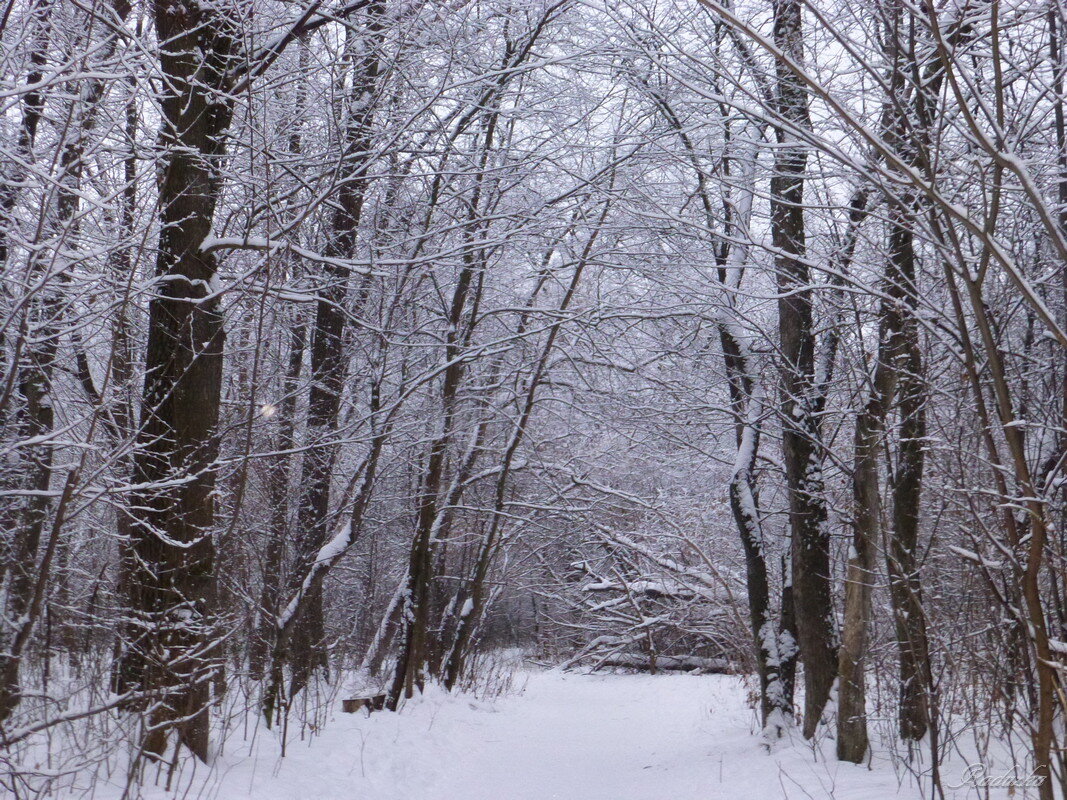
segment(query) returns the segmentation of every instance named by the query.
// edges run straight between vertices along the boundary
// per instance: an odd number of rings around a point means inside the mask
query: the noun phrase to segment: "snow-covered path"
[[[277,743],[261,735],[256,745],[232,741],[209,775],[185,776],[186,797],[225,800],[472,800],[757,800],[779,798],[855,800],[923,797],[909,777],[898,778],[885,757],[876,757],[871,768],[836,762],[801,740],[779,743],[769,755],[752,733],[753,713],[745,703],[746,688],[738,678],[722,676],[592,676],[534,672],[517,680],[525,689],[489,703],[434,692],[411,703],[401,714],[337,715],[322,733],[307,742],[292,742],[286,759],[277,759]],[[972,790],[947,793],[952,798],[975,797]],[[153,798],[169,796],[152,789],[145,794]],[[962,764],[948,771],[959,774]]]
[[[711,685],[705,681],[667,678],[686,690],[664,693],[662,684],[647,679],[622,682],[612,677],[533,675],[523,697],[510,703],[498,713],[473,715],[463,721],[464,729],[458,739],[472,744],[457,754],[453,769],[443,774],[435,790],[435,797],[493,800],[506,796],[515,800],[656,798],[669,787],[670,797],[707,797],[723,766],[709,745]]]

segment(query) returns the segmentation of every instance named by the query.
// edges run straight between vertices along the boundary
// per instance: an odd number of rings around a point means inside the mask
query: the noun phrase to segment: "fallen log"
[[[345,713],[355,713],[365,708],[370,713],[371,711],[384,710],[387,696],[383,693],[366,697],[361,697],[346,699],[342,699],[342,711]]]
[[[663,655],[655,657],[655,670],[660,671],[674,671],[697,672],[709,674],[726,674],[733,671],[731,663],[725,659],[717,659],[694,656],[669,656]],[[630,669],[648,672],[652,671],[652,664],[648,655],[630,654],[616,654],[597,662],[596,669],[605,668],[615,668]]]

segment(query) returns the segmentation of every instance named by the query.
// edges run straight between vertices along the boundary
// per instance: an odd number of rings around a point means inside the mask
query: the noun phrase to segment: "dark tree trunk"
[[[468,315],[468,304],[473,293],[476,298],[482,284],[474,279],[484,264],[472,245],[475,236],[468,235],[468,246],[452,297],[448,313],[444,357],[447,364],[442,381],[440,431],[431,441],[419,484],[416,526],[410,549],[401,617],[400,641],[395,669],[389,691],[388,707],[395,711],[402,697],[411,697],[415,689],[423,689],[427,659],[427,639],[433,572],[434,542],[448,525],[450,509],[457,502],[461,484],[454,481],[448,497],[442,498],[442,488],[445,477],[447,452],[455,434],[459,394],[466,367],[458,357],[473,333],[474,320]],[[471,201],[468,223],[475,232],[480,223],[482,182],[478,181]],[[484,134],[482,168],[491,145],[498,114],[489,115]]]
[[[822,472],[821,438],[815,369],[815,343],[809,269],[805,261],[804,184],[807,157],[804,144],[800,143],[794,130],[810,127],[806,89],[788,64],[778,61],[776,111],[783,122],[775,128],[778,145],[771,185],[772,238],[776,251],[780,344],[782,364],[782,400],[783,448],[789,494],[789,512],[792,537],[793,586],[800,657],[804,664],[805,690],[804,735],[809,738],[815,733],[837,673],[837,636],[830,576],[829,538]],[[797,0],[774,0],[774,42],[796,64],[804,63],[802,4]]]
[[[904,740],[920,741],[930,726],[930,699],[933,688],[925,612],[922,605],[917,556],[921,496],[925,456],[926,416],[926,389],[917,318],[916,258],[912,230],[914,219],[906,206],[890,209],[890,262],[898,289],[889,288],[900,309],[891,318],[898,328],[898,384],[900,423],[895,473],[891,489],[893,503],[891,536],[887,554],[887,563],[899,658],[900,734]]]
[[[212,285],[217,266],[214,255],[199,248],[209,233],[219,191],[225,134],[232,115],[232,100],[225,92],[228,71],[236,65],[236,21],[214,4],[161,2],[154,7],[161,67],[165,77],[160,140],[165,153],[159,189],[160,240],[156,266],[157,290],[149,305],[149,327],[141,419],[133,481],[138,487],[130,502],[130,540],[124,556],[130,619],[120,673],[122,685],[146,692],[156,703],[145,745],[146,751],[162,755],[169,729],[176,726],[180,741],[202,760],[208,759],[209,684],[219,666],[213,603],[215,461],[222,372],[223,327]]]
[[[889,208],[887,290],[894,303],[894,308],[883,308],[883,318],[890,324],[895,343],[892,349],[900,417],[896,465],[892,486],[892,523],[886,556],[899,660],[900,734],[905,740],[918,741],[925,735],[931,722],[930,704],[933,690],[925,617],[916,554],[925,452],[926,385],[917,318],[918,294],[914,229],[919,201],[911,192],[904,192]],[[929,101],[937,94],[945,73],[936,61],[923,65],[924,91],[912,90],[910,102],[904,76],[918,71],[915,58],[914,26],[905,24],[909,14],[899,2],[890,7],[891,30],[887,34],[887,55],[894,68],[889,76],[892,95],[883,112],[886,139],[906,163],[919,168],[931,125]],[[907,108],[913,109],[918,125],[904,117]]]
[[[893,504],[893,528],[889,551],[888,566],[900,665],[900,734],[905,740],[918,741],[924,737],[930,724],[930,699],[933,689],[926,619],[922,601],[917,556],[920,505],[925,455],[926,415],[926,390],[916,322],[912,315],[905,320],[905,347],[899,385],[901,418],[895,477],[892,488]],[[907,302],[914,312],[914,297]]]

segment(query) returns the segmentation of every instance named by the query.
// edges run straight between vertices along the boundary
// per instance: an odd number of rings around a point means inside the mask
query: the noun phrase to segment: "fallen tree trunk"
[[[694,656],[673,656],[657,655],[655,659],[655,671],[675,671],[698,672],[706,674],[727,674],[735,671],[732,664],[726,659],[709,658]],[[616,654],[598,662],[595,669],[608,668],[620,668],[644,671],[652,671],[652,663],[647,655],[637,654]]]

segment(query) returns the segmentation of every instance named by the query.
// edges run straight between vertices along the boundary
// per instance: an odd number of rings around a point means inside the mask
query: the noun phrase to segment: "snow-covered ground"
[[[550,800],[760,800],[767,798],[859,800],[931,797],[928,783],[923,791],[901,763],[885,753],[876,753],[870,765],[843,764],[832,759],[832,740],[814,746],[798,737],[777,743],[768,751],[753,732],[754,716],[746,701],[747,690],[741,679],[728,676],[658,675],[582,675],[549,671],[517,675],[515,692],[491,702],[433,691],[409,704],[402,713],[336,714],[320,733],[306,741],[290,741],[287,757],[279,760],[277,742],[260,730],[252,745],[232,739],[211,769],[182,777],[178,797],[229,800]],[[945,766],[947,786],[959,783],[967,763],[957,754]],[[945,792],[950,800],[987,796],[967,787]],[[119,797],[118,785],[102,791],[97,785],[94,798]],[[144,796],[155,799],[175,796],[148,786]],[[989,798],[1009,797],[1007,789],[991,789]],[[1028,796],[1021,788],[1014,797]]]

